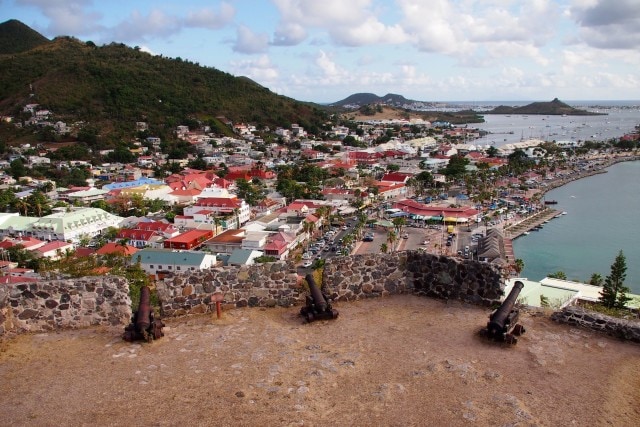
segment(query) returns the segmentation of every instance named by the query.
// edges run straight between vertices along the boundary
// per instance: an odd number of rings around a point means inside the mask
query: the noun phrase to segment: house
[[[121,229],[116,235],[116,241],[126,240],[128,244],[136,248],[143,248],[151,245],[153,237],[159,237],[160,235],[157,231],[151,230],[129,229]]]
[[[45,240],[60,240],[77,242],[83,237],[92,237],[100,234],[104,231],[111,227],[119,227],[124,218],[109,213],[101,209],[95,208],[77,208],[70,211],[59,211],[38,219],[27,229],[27,234]]]
[[[53,241],[46,244],[35,249],[34,252],[38,257],[48,258],[54,260],[60,259],[67,251],[72,252],[74,249],[74,244],[63,241]]]
[[[182,272],[191,271],[198,271],[208,269],[215,266],[217,261],[215,255],[210,254],[198,251],[181,251],[161,249],[151,249],[147,248],[139,251],[131,256],[131,263],[135,264],[139,262],[142,269],[147,273],[151,275],[160,275],[170,273],[178,274]]]
[[[397,172],[391,172],[385,174],[380,180],[381,183],[398,184],[406,184],[409,179],[413,176],[412,174]]]
[[[117,254],[123,256],[130,256],[136,253],[139,250],[135,247],[127,244],[123,245],[119,243],[111,242],[106,244],[96,251],[96,255],[100,255]]]
[[[164,249],[186,249],[188,250],[196,247],[200,245],[213,237],[213,230],[191,230],[184,233],[166,240],[164,242]]]
[[[264,254],[267,256],[272,256],[280,260],[286,259],[292,249],[294,248],[298,241],[293,235],[283,232],[279,232],[269,236],[264,246]]]
[[[231,254],[234,250],[241,249],[247,233],[244,229],[230,229],[232,230],[227,230],[214,237],[206,242],[205,245],[211,252],[218,253]],[[254,249],[253,247],[248,249]]]
[[[238,266],[255,264],[255,259],[265,255],[260,251],[248,249],[235,249],[227,259],[225,265],[234,266],[232,265]]]
[[[184,207],[184,216],[194,216],[195,213],[203,211],[203,210],[210,211],[212,216],[237,216],[239,222],[238,226],[245,223],[250,220],[251,208],[245,201],[234,196],[232,197],[206,197],[197,199],[193,206]]]
[[[95,188],[89,188],[91,189],[67,193],[65,196],[69,201],[71,203],[77,202],[83,204],[89,204],[95,201],[101,200],[105,200],[105,195],[110,192],[107,190]]]

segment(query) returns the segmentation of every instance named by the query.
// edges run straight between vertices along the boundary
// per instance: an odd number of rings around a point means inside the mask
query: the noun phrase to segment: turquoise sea
[[[545,224],[543,229],[518,238],[513,242],[515,257],[524,260],[525,267],[521,275],[532,280],[539,280],[551,273],[563,271],[570,280],[587,281],[593,273],[598,273],[605,277],[609,274],[611,265],[621,249],[626,257],[627,270],[626,285],[630,288],[632,293],[640,294],[640,162],[623,162],[609,167],[606,173],[575,181],[546,193],[545,200],[558,200],[556,208],[568,213]]]

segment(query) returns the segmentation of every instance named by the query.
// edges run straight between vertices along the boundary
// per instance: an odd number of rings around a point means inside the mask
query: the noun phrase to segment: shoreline
[[[623,156],[616,155],[612,156],[605,156],[601,158],[594,158],[589,160],[599,160],[604,163],[594,165],[590,170],[574,173],[569,176],[550,181],[549,184],[534,195],[540,195],[541,199],[549,192],[563,186],[575,181],[596,175],[607,173],[606,169],[619,163],[630,161],[640,161],[640,155],[635,155]],[[509,225],[508,229],[503,229],[505,245],[509,247],[509,253],[507,254],[507,261],[510,265],[514,264],[517,257],[513,249],[512,240],[520,236],[524,231],[528,231],[535,226],[533,224],[528,230],[520,229],[516,236],[512,235],[511,230],[526,222],[529,218],[524,218],[520,222]],[[506,233],[510,233],[509,237],[506,236]],[[555,215],[549,218],[544,219],[552,219]]]

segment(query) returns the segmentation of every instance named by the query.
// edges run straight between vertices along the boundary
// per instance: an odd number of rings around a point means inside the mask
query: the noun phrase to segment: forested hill
[[[574,108],[556,98],[549,102],[534,102],[521,107],[499,106],[483,114],[520,114],[543,115],[578,115],[582,116],[587,115],[597,115],[599,114]]]
[[[9,54],[23,52],[48,43],[50,42],[48,39],[21,22],[17,20],[9,20],[0,24],[0,54]]]
[[[332,103],[331,105],[340,107],[357,105],[358,106],[364,106],[370,104],[381,103],[392,106],[403,106],[403,105],[416,102],[416,101],[409,100],[401,95],[389,93],[383,96],[379,96],[372,93],[357,93],[351,95],[343,100]]]
[[[36,103],[54,112],[58,117],[102,123],[102,128],[119,127],[116,122],[150,121],[155,124],[177,124],[185,118],[206,119],[224,116],[236,122],[247,121],[262,125],[285,125],[296,122],[310,130],[324,121],[325,113],[320,106],[304,103],[276,94],[247,78],[233,76],[227,73],[178,58],[174,59],[151,55],[138,49],[115,43],[99,47],[90,41],[83,42],[71,37],[58,37],[53,40],[22,52],[0,55],[0,114],[18,115],[25,103]],[[7,52],[7,46],[18,41],[5,37],[0,44],[0,52]],[[10,22],[15,26],[15,20],[0,24],[0,35]],[[7,32],[14,35],[20,32]]]

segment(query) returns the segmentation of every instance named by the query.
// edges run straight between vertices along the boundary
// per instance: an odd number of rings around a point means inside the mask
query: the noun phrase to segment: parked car
[[[305,261],[302,265],[302,267],[307,268],[312,266],[313,262],[310,260]]]
[[[409,234],[407,233],[403,234],[402,237],[403,239],[407,239],[409,238]]]

